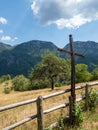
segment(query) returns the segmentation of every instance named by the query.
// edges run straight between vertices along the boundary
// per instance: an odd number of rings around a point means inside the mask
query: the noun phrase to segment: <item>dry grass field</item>
[[[56,87],[55,90],[51,90],[50,88],[38,90],[27,91],[23,92],[19,92],[11,91],[11,93],[7,94],[4,93],[4,87],[9,86],[9,87],[12,85],[10,80],[9,82],[0,84],[0,107],[3,106],[10,104],[11,104],[35,98],[41,95],[41,96],[45,95],[49,95],[49,94],[64,90],[70,87],[71,86]],[[8,110],[4,112],[0,112],[0,130],[4,129],[3,128],[8,126],[19,121],[20,121],[33,114],[36,114],[36,103],[31,103],[33,104],[30,104],[19,107],[9,110]],[[98,108],[96,108],[96,111],[91,113],[89,112],[86,113],[85,120],[83,124],[83,128],[80,129],[83,130],[98,130]],[[65,94],[51,98],[48,99],[44,101],[44,110],[45,110],[57,105],[68,102],[68,95],[71,93],[67,93]],[[62,113],[64,116],[68,115],[68,108],[63,108],[65,109],[58,110],[50,113],[44,116],[44,118],[45,126],[49,126],[50,124],[55,122],[58,121],[59,118]],[[37,130],[37,124],[36,119],[34,120],[29,122],[19,127],[15,128],[15,130]],[[77,97],[81,95],[82,92],[83,94],[83,90],[78,90],[77,93]],[[71,130],[71,128],[66,127],[65,130]],[[84,83],[80,84],[78,84],[75,86],[86,84]],[[98,89],[98,86],[95,86],[96,89]]]

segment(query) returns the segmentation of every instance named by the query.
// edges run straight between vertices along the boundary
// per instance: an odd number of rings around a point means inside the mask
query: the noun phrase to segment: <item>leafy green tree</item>
[[[47,79],[51,84],[51,88],[54,89],[54,83],[59,80],[62,79],[66,79],[64,78],[68,79],[70,75],[70,63],[69,61],[59,57],[52,53],[49,52],[42,57],[42,61],[40,62],[33,68],[31,73],[30,74],[30,78],[31,82],[34,82],[32,81],[36,79],[39,80],[43,80],[43,81]]]
[[[92,74],[87,70],[88,68],[89,67],[85,64],[77,64],[76,67],[76,82],[81,82],[90,81],[92,78]]]
[[[98,80],[98,68],[95,68],[92,73],[93,78],[91,79],[95,80]]]
[[[14,78],[13,78],[12,82],[14,90],[17,91],[23,91],[30,90],[30,84],[29,79],[28,79],[23,75],[19,75],[17,76]]]

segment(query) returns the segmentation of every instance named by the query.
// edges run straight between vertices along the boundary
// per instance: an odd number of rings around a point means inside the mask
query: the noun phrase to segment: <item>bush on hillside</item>
[[[31,89],[34,90],[41,89],[48,88],[50,85],[49,81],[45,80],[46,81],[41,80],[37,81],[39,80],[35,80],[32,82]]]
[[[88,66],[85,64],[77,64],[76,67],[76,83],[85,82],[93,80],[92,79],[92,75],[88,70]]]
[[[61,87],[63,85],[59,82],[56,82],[55,85],[55,87]]]
[[[31,88],[30,84],[29,79],[28,79],[24,76],[23,75],[19,75],[15,77],[15,79],[14,77],[12,81],[13,87],[15,91],[24,91],[32,89]]]
[[[92,73],[92,77],[93,75],[92,79],[94,80],[98,80],[98,68],[95,68]]]
[[[88,101],[89,110],[91,110],[95,109],[95,107],[98,103],[98,90],[94,89],[90,89]]]
[[[4,83],[3,82],[11,79],[11,77],[8,73],[8,75],[4,75],[0,77],[0,83]]]
[[[7,94],[9,94],[11,92],[11,88],[9,87],[5,87],[4,89],[4,93]]]

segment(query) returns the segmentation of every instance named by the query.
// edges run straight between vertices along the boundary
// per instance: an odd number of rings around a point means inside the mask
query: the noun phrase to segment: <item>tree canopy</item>
[[[77,64],[76,67],[76,82],[79,82],[77,83],[81,82],[90,81],[92,78],[92,74],[88,72],[90,71],[86,70],[88,69],[88,65],[84,64]]]
[[[94,80],[98,80],[98,68],[95,68],[92,73],[93,79]]]
[[[39,80],[45,80],[45,79],[49,80],[49,81],[51,84],[51,88],[54,89],[54,83],[59,80],[62,79],[67,79],[65,80],[69,79],[70,75],[70,64],[69,60],[66,60],[55,55],[55,54],[48,52],[47,54],[43,55],[42,60],[41,62],[40,62],[33,68],[31,73],[30,74],[30,79],[32,83],[34,79]]]

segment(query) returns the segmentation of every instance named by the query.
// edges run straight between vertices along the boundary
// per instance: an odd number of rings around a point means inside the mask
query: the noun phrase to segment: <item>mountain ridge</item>
[[[2,43],[0,43],[0,75],[11,74],[13,76],[15,76],[19,74],[25,74],[23,75],[27,76],[31,69],[35,65],[41,60],[41,55],[45,53],[45,51],[49,50],[50,51],[55,53],[62,57],[66,58],[70,57],[66,54],[66,55],[57,51],[57,47],[58,48],[54,43],[48,41],[32,40],[30,41],[21,43],[14,46],[9,45]],[[88,64],[90,72],[98,63],[97,56],[98,58],[98,43],[97,43],[93,41],[81,42],[83,41],[75,41],[73,45],[74,45],[74,49],[76,53],[79,53],[84,55],[86,57],[82,58],[76,58],[76,63],[83,63]],[[67,44],[63,49],[69,50],[69,44]]]
[[[4,50],[0,52],[0,75],[10,74],[14,76],[19,74],[23,74],[27,76],[32,67],[36,64],[41,60],[41,56],[44,52],[48,50],[51,51],[55,52],[57,49],[57,47],[51,42],[40,41],[36,40],[31,40],[33,41],[26,42],[13,46],[9,49],[4,49]]]
[[[76,41],[75,43],[74,41],[73,47],[74,45],[74,50],[76,53],[80,53],[80,54],[84,55],[84,58],[76,58],[76,63],[83,63],[88,65],[90,71],[92,71],[95,66],[95,63],[97,66],[98,62],[98,58],[97,60],[98,54],[98,43],[93,41],[81,42],[83,41]],[[68,43],[64,48],[64,49],[69,50],[69,46],[70,47]]]

